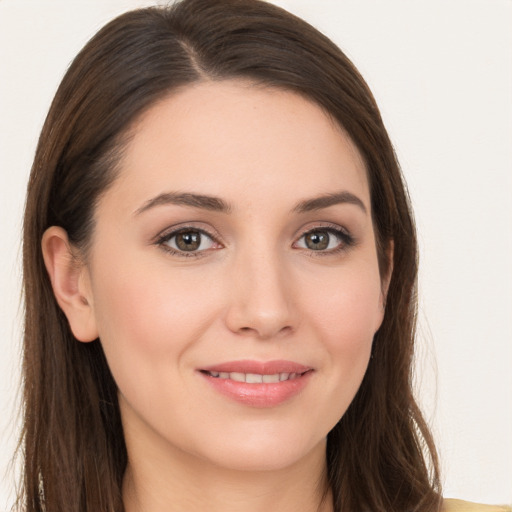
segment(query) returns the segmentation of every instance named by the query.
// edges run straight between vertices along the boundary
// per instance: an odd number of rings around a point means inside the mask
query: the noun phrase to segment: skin
[[[362,159],[350,139],[318,106],[293,93],[232,81],[201,83],[176,92],[147,111],[136,125],[122,160],[120,175],[99,201],[90,253],[82,267],[72,264],[66,233],[56,226],[44,233],[43,252],[55,293],[77,339],[85,343],[99,337],[117,385],[130,463],[125,477],[124,496],[127,511],[211,510],[216,511],[301,511],[332,510],[329,498],[320,500],[325,487],[325,438],[354,398],[368,364],[373,336],[382,322],[386,282],[379,274],[366,173]],[[290,360],[313,368],[306,386],[299,394],[275,407],[253,407],[219,394],[197,370],[223,361],[246,360]],[[226,212],[161,201],[148,208],[148,202],[165,192],[213,195],[231,206]],[[176,252],[176,237],[163,241],[162,236],[177,227],[207,232],[198,251]],[[341,191],[357,196],[362,205],[346,201],[300,213],[296,206],[304,201]],[[329,249],[310,249],[303,234],[313,231],[329,238]],[[344,237],[326,230],[341,229]]]

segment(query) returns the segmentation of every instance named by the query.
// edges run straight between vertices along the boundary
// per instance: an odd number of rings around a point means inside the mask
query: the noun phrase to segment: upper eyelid
[[[162,250],[174,256],[182,258],[193,258],[197,259],[206,256],[208,252],[212,250],[212,248],[190,251],[185,251],[178,248],[171,247],[168,242],[181,233],[185,233],[189,231],[195,231],[201,233],[201,236],[207,236],[214,244],[218,244],[224,246],[213,234],[211,234],[205,229],[192,226],[188,224],[181,227],[177,227],[169,228],[160,232],[160,234],[153,240],[153,244],[157,246]]]
[[[318,227],[320,228],[315,228],[304,231],[295,241],[294,244],[295,244],[306,236],[310,233],[319,232],[323,231],[335,236],[336,237],[346,243],[349,241],[354,241],[354,237],[350,233],[345,230],[337,228],[327,227]]]
[[[211,227],[205,227],[202,222],[191,221],[177,224],[166,228],[160,231],[152,240],[153,243],[159,243],[169,239],[182,232],[191,231],[197,231],[209,237],[218,244],[225,245],[223,238],[217,230]],[[293,245],[309,232],[322,229],[334,232],[340,232],[353,239],[355,237],[350,230],[339,224],[328,221],[320,221],[310,223],[306,227],[304,226],[297,230],[293,236]],[[202,224],[200,226],[196,224]]]
[[[222,244],[222,238],[216,230],[206,228],[202,226],[198,226],[191,222],[186,222],[188,223],[183,223],[166,228],[162,230],[154,237],[153,242],[159,242],[165,239],[169,239],[178,234],[183,232],[190,231],[197,231],[209,237],[216,242]]]
[[[306,227],[302,227],[297,231],[295,235],[296,241],[306,234],[312,231],[321,230],[326,230],[336,232],[340,232],[348,236],[353,236],[349,229],[339,224],[326,221],[321,221],[316,223],[312,223]]]
[[[321,222],[321,225],[317,224],[309,228],[302,231],[300,235],[295,238],[293,245],[297,244],[299,241],[309,233],[317,231],[326,231],[335,236],[340,242],[340,248],[336,248],[328,250],[323,250],[315,251],[310,249],[299,247],[301,249],[308,251],[308,253],[314,254],[317,256],[333,254],[343,249],[348,250],[359,244],[359,241],[350,230],[343,226],[329,222]]]

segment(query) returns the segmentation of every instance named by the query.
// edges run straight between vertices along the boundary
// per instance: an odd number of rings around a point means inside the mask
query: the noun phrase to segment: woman
[[[190,1],[169,8],[130,12],[105,27],[80,53],[62,82],[43,129],[30,180],[25,223],[24,272],[27,311],[25,330],[25,487],[23,501],[26,510],[261,510],[441,510],[442,504],[435,450],[430,433],[412,397],[410,378],[415,309],[416,247],[413,223],[398,166],[371,93],[351,63],[332,43],[305,23],[263,2]]]

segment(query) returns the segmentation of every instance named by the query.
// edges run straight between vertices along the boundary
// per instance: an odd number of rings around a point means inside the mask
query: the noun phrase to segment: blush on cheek
[[[374,290],[369,290],[365,293],[357,290],[352,293],[348,290],[335,294],[329,302],[320,305],[317,316],[320,320],[320,325],[327,329],[331,335],[338,333],[340,337],[350,343],[350,340],[372,339],[382,316],[379,298],[381,295]]]

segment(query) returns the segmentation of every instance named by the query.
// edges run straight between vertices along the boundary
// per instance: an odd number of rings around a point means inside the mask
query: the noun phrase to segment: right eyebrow
[[[135,211],[135,215],[138,215],[152,208],[163,205],[171,204],[183,206],[186,206],[225,213],[229,213],[231,210],[231,206],[223,200],[217,197],[213,196],[191,193],[166,192],[146,201],[142,206]]]
[[[341,192],[326,194],[310,199],[302,201],[294,208],[294,211],[301,213],[323,209],[339,204],[352,204],[360,208],[364,213],[368,213],[363,201],[358,197],[350,192],[346,191],[339,191]]]

